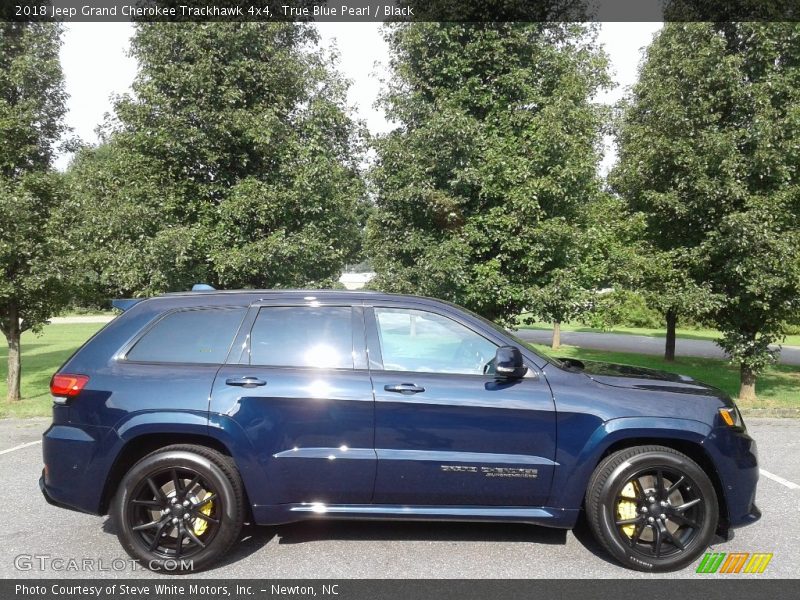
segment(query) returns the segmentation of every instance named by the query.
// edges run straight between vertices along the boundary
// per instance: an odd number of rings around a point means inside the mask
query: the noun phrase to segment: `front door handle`
[[[400,384],[388,384],[384,386],[384,390],[388,392],[393,392],[400,393],[408,395],[413,394],[420,393],[425,391],[425,387],[418,386],[412,383],[404,383]]]
[[[266,385],[267,382],[256,377],[250,376],[247,376],[239,378],[230,378],[226,380],[226,385],[233,386],[237,386],[247,388],[253,388]]]

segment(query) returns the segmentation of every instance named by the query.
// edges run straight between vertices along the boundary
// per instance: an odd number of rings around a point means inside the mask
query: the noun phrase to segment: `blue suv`
[[[761,516],[754,502],[758,473],[756,447],[730,397],[688,377],[625,366],[546,358],[495,324],[454,305],[433,299],[367,292],[253,290],[190,292],[126,302],[126,310],[78,350],[52,378],[53,422],[44,435],[41,489],[50,503],[91,513],[111,515],[125,551],[151,568],[205,569],[236,543],[243,523],[280,524],[308,518],[506,521],[572,529],[583,512],[597,540],[623,565],[643,571],[679,570],[699,557],[716,534],[756,521]]]

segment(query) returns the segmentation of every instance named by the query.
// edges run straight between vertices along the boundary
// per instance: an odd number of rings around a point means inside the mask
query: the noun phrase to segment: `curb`
[[[740,408],[739,410],[744,417],[761,418],[800,418],[800,408]]]

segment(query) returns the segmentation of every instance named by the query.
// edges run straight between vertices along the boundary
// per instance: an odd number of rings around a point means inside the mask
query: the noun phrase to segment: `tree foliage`
[[[666,310],[704,312],[714,319],[724,333],[723,347],[741,364],[743,377],[742,397],[752,397],[755,374],[771,360],[768,345],[783,338],[783,323],[798,311],[797,265],[800,248],[796,242],[800,122],[800,27],[794,23],[668,23],[650,46],[620,130],[620,162],[611,179],[615,188],[647,221],[647,241],[654,249],[649,286],[652,300]]]
[[[568,267],[575,239],[573,225],[600,190],[597,173],[602,112],[590,101],[594,93],[608,82],[605,58],[596,45],[593,27],[579,24],[555,23],[461,25],[434,23],[392,25],[384,31],[391,50],[392,78],[381,102],[398,127],[376,141],[377,161],[372,174],[376,204],[368,229],[368,245],[377,273],[376,285],[389,291],[421,293],[458,302],[490,318],[510,318],[532,305],[534,288],[547,284],[547,275]]]
[[[362,142],[360,127],[350,118],[346,100],[346,83],[335,70],[333,60],[315,49],[318,34],[310,25],[291,23],[138,24],[131,51],[140,64],[132,94],[117,98],[114,114],[105,124],[101,146],[82,150],[70,168],[70,178],[75,195],[73,214],[82,214],[76,236],[97,241],[87,257],[98,289],[108,293],[145,294],[184,288],[200,280],[226,287],[278,287],[323,284],[336,277],[342,265],[356,258],[360,247],[363,187],[358,168]]]
[[[59,178],[50,171],[55,145],[66,131],[63,119],[66,98],[58,55],[61,29],[57,24],[33,23],[0,23],[0,328],[9,343],[8,400],[20,400],[20,336],[23,331],[38,328],[63,305],[65,298],[63,281],[53,261],[55,251],[50,216],[61,196]]]

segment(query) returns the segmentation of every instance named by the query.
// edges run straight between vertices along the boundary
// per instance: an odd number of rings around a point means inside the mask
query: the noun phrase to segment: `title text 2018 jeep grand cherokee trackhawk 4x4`
[[[571,529],[583,510],[598,541],[621,563],[637,570],[662,571],[685,567],[703,552],[715,533],[756,521],[761,515],[753,502],[758,474],[756,448],[731,400],[715,389],[686,377],[630,367],[544,358],[499,327],[453,305],[431,299],[364,292],[312,291],[213,291],[167,295],[136,302],[76,352],[52,379],[53,423],[44,435],[44,471],[40,485],[49,502],[89,512],[112,515],[125,551],[154,569],[176,559],[201,570],[235,544],[243,522],[277,524],[312,518],[510,521]]]

